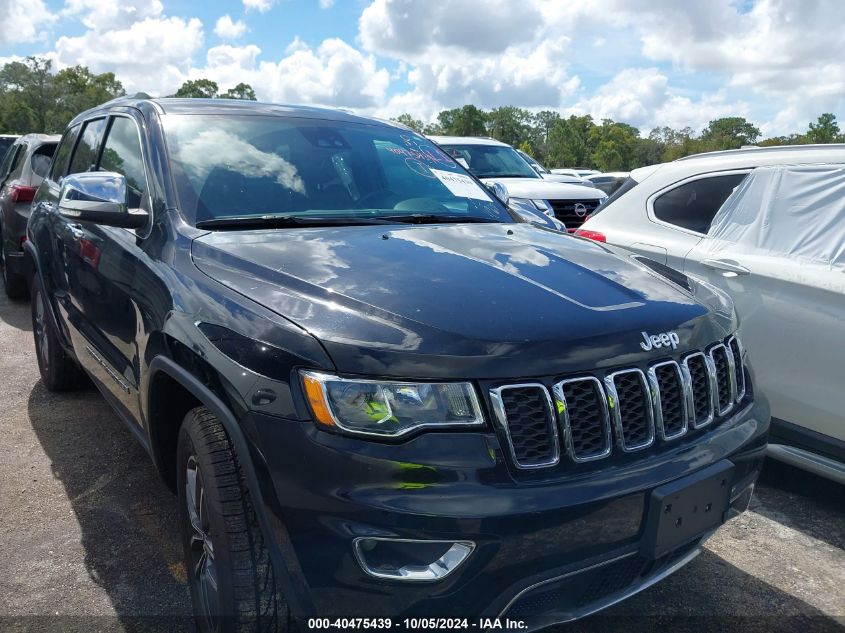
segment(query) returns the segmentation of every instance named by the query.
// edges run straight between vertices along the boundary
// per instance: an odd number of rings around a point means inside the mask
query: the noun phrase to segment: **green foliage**
[[[219,87],[217,83],[208,79],[202,78],[201,79],[185,81],[176,92],[173,96],[184,98],[212,98],[217,97]]]
[[[422,121],[418,119],[416,119],[411,115],[407,113],[403,113],[397,117],[392,120],[404,125],[419,133],[423,133],[425,127]]]
[[[75,115],[125,93],[123,87],[113,73],[93,74],[87,68],[79,66],[64,69],[55,74],[51,72],[52,64],[51,60],[28,56],[25,61],[7,63],[0,70],[0,133],[60,132]]]
[[[254,90],[250,85],[240,82],[233,88],[231,88],[219,96],[219,98],[258,101]]]
[[[463,136],[487,136],[487,116],[484,112],[473,105],[466,105],[460,108],[442,111],[437,118],[437,125],[429,129],[427,133]]]
[[[705,146],[710,150],[738,149],[744,145],[754,144],[761,133],[759,129],[742,117],[725,117],[711,121],[702,133],[700,139],[705,142]]]
[[[825,143],[842,142],[845,138],[841,134],[835,115],[831,113],[825,113],[818,117],[817,122],[809,124],[809,129],[806,135],[807,141],[811,143]]]

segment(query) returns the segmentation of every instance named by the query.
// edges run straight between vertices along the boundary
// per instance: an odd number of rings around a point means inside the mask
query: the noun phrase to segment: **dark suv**
[[[729,301],[714,288],[651,262],[614,254],[602,245],[521,222],[438,147],[404,127],[336,111],[232,101],[123,98],[77,116],[65,133],[32,208],[26,245],[33,267],[33,327],[42,379],[50,390],[71,388],[89,376],[147,450],[180,501],[182,538],[195,611],[201,630],[231,630],[248,622],[282,630],[297,619],[342,617],[390,618],[393,626],[425,628],[438,616],[472,627],[478,617],[509,617],[533,628],[586,615],[640,590],[694,558],[703,539],[747,505],[764,454],[769,415],[735,333],[737,321]]]

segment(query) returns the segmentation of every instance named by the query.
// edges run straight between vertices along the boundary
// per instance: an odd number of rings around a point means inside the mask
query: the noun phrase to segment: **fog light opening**
[[[471,541],[453,541],[396,539],[380,537],[361,537],[356,539],[353,544],[354,553],[359,564],[368,575],[378,578],[402,581],[436,581],[445,578],[457,569],[469,556],[475,548],[475,543]]]

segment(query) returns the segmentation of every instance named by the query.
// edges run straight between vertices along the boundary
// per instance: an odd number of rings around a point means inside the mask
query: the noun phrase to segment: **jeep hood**
[[[193,241],[192,254],[196,266],[211,278],[297,324],[323,344],[339,371],[386,376],[424,377],[509,378],[555,374],[629,363],[668,354],[666,350],[641,350],[642,333],[678,332],[681,348],[698,348],[727,335],[733,326],[731,313],[718,314],[695,299],[693,294],[628,258],[621,258],[593,242],[521,224],[465,224],[331,227],[207,233]]]
[[[505,186],[511,197],[521,198],[555,200],[591,200],[604,198],[606,194],[600,190],[591,186],[556,182],[539,178],[487,178],[482,180],[486,185],[498,182]]]

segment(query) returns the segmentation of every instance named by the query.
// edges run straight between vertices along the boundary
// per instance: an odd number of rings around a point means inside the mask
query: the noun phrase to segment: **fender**
[[[190,392],[205,406],[212,411],[224,427],[233,444],[250,493],[261,530],[267,543],[274,569],[292,613],[298,618],[316,614],[316,609],[308,595],[298,589],[307,585],[297,560],[288,532],[282,521],[268,513],[247,440],[237,420],[225,404],[193,375],[169,358],[159,355],[152,360],[149,366],[150,383],[157,372],[164,372]]]

